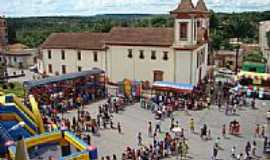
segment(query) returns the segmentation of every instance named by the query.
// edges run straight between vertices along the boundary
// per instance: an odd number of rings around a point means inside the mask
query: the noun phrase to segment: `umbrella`
[[[5,142],[5,146],[10,146],[16,143],[14,142],[16,141],[11,140],[9,140]]]
[[[178,133],[182,131],[183,130],[179,127],[176,127],[172,129],[173,132]]]

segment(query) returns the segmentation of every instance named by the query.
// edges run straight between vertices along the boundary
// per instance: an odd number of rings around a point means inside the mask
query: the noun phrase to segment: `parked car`
[[[226,68],[219,68],[218,71],[218,73],[228,75],[233,75],[236,73],[231,70]]]

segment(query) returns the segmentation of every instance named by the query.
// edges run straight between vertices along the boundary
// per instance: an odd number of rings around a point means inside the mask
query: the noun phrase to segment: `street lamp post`
[[[238,73],[239,63],[239,53],[240,47],[238,43],[237,46],[235,48],[236,55],[235,60],[236,60],[235,65],[235,73]]]

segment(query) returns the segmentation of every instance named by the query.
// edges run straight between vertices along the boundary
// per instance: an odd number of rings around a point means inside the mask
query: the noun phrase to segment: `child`
[[[207,135],[207,140],[211,140],[211,130],[209,128]]]
[[[195,119],[191,118],[190,123],[190,130],[193,134],[195,131],[195,127],[194,120]]]
[[[236,158],[235,151],[236,153],[236,147],[234,145],[231,150],[231,154],[232,158]]]
[[[224,139],[226,136],[226,125],[224,124],[222,128],[222,135]]]
[[[265,136],[265,128],[266,127],[262,126],[261,131],[261,135],[260,135],[263,139]]]
[[[121,134],[122,132],[120,122],[117,123],[118,133]]]
[[[258,123],[255,128],[255,129],[254,137],[256,137],[254,138],[259,137],[260,131],[260,125]]]
[[[239,160],[244,160],[243,155],[243,153],[241,153],[237,155],[236,159]]]
[[[252,154],[255,158],[256,155],[257,145],[256,141],[253,141],[252,146],[252,150],[251,148],[252,152]]]

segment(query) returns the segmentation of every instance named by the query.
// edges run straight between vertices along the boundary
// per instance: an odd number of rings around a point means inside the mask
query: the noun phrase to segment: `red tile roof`
[[[94,50],[100,50],[105,49],[104,43],[105,39],[107,39],[109,35],[108,33],[99,33],[87,32],[84,32],[80,33],[57,33],[51,34],[48,38],[41,46],[41,48],[46,49],[75,49]]]
[[[110,37],[106,40],[106,44],[121,45],[132,45],[151,46],[171,46],[173,43],[174,37],[174,33],[173,28],[132,28],[120,27],[116,27],[112,29],[110,33]]]
[[[197,4],[195,9],[202,12],[209,12],[209,11],[206,5],[204,0],[198,0]]]
[[[171,11],[171,13],[186,13],[195,11],[194,5],[193,4],[191,0],[182,0],[181,2],[175,10]]]

